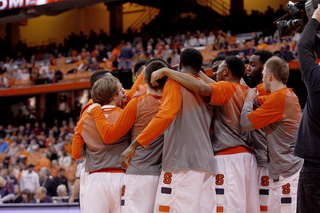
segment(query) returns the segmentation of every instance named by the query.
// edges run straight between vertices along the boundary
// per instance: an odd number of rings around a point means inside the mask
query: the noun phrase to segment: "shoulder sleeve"
[[[285,96],[281,94],[273,94],[275,95],[270,95],[268,99],[257,109],[252,112],[252,113],[248,114],[248,117],[251,122],[255,128],[255,129],[259,129],[277,121],[281,120],[283,117],[284,110],[285,104]]]
[[[235,88],[230,82],[225,81],[222,81],[210,84],[209,84],[212,88],[212,93],[210,101],[211,104],[223,105],[229,102],[233,95],[236,90],[236,86]]]
[[[119,139],[120,138],[131,129],[131,128],[134,123],[136,117],[137,109],[137,103],[141,100],[137,98],[130,101],[114,124],[110,125],[102,111],[103,110],[99,107],[95,107],[91,112],[91,113],[93,117],[100,135],[103,139],[106,144],[112,143]]]
[[[81,153],[84,143],[85,143],[81,134],[82,134],[83,128],[83,122],[85,118],[86,120],[87,115],[83,117],[82,117],[78,123],[76,128],[72,143],[72,157],[75,159],[79,159],[81,157]]]
[[[182,98],[181,95],[181,87],[179,83],[170,79],[166,83],[164,89],[163,96],[163,100],[160,106],[159,111],[150,122],[146,128],[140,133],[136,139],[142,146],[146,146],[148,144],[163,132],[172,122],[175,118],[179,111],[181,107]]]
[[[257,104],[261,105],[262,104],[266,101],[269,95],[264,95],[266,96],[259,96],[256,101],[257,101]]]

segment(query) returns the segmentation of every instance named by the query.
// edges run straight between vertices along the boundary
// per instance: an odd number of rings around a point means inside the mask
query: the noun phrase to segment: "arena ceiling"
[[[103,2],[110,3],[115,2],[119,2],[119,0],[0,0],[0,24],[7,23],[17,22],[43,15],[54,16],[74,8],[80,8],[86,6]]]

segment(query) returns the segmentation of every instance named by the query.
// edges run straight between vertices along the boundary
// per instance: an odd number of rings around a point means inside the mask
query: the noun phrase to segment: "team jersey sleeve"
[[[128,104],[129,102],[132,98],[139,85],[141,85],[144,79],[144,75],[142,74],[140,74],[130,90],[126,90],[127,102]]]
[[[222,81],[210,84],[209,84],[212,88],[212,92],[210,102],[212,104],[219,105],[223,105],[229,102],[233,95],[236,90],[236,88],[229,82],[225,81]]]
[[[174,120],[180,109],[182,100],[181,93],[181,87],[179,83],[170,79],[166,82],[163,93],[163,100],[160,106],[159,111],[150,122],[146,128],[140,133],[136,139],[144,148],[147,145],[164,131],[172,122]]]
[[[250,121],[255,128],[255,129],[259,129],[277,121],[281,120],[283,117],[284,110],[285,104],[285,97],[284,97],[280,94],[275,94],[271,96],[258,108],[251,113],[247,114],[247,116]]]
[[[136,117],[137,109],[137,105],[140,99],[137,98],[130,101],[114,124],[110,125],[101,108],[100,107],[96,107],[92,109],[91,113],[93,117],[100,135],[103,139],[106,144],[112,143],[119,139],[120,138],[130,130],[134,123]]]
[[[268,98],[269,95],[265,95],[263,96],[259,96],[256,101],[258,105],[262,105]]]
[[[88,115],[87,113],[84,118],[83,116],[78,123],[76,128],[72,143],[72,157],[77,160],[78,159],[81,157],[81,152],[82,154],[83,147],[85,143],[81,134],[83,130],[83,121]]]

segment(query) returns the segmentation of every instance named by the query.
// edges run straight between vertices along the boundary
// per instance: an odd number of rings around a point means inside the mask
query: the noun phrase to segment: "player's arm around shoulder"
[[[207,84],[189,75],[172,70],[168,68],[163,68],[159,70],[152,73],[151,82],[155,87],[157,84],[156,80],[160,79],[165,76],[167,76],[171,79],[179,83],[184,87],[197,93],[200,95],[205,96],[210,96],[212,91],[211,87]]]
[[[247,96],[242,109],[241,114],[240,124],[243,130],[246,131],[251,131],[255,129],[254,125],[251,122],[248,116],[249,114],[253,112],[253,108],[254,100],[256,100],[258,98],[259,94],[256,89],[249,89],[247,92]]]

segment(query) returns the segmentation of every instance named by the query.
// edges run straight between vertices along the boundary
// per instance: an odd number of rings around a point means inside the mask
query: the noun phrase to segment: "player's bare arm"
[[[212,90],[211,86],[208,85],[189,75],[184,74],[170,69],[168,68],[163,68],[159,70],[152,73],[151,82],[155,87],[157,84],[156,80],[160,79],[165,76],[167,76],[172,79],[178,82],[183,86],[203,96],[211,96]]]
[[[139,146],[141,146],[139,142],[135,140],[134,140],[128,148],[121,154],[120,163],[123,169],[128,169],[128,168],[135,153],[136,148]]]
[[[199,72],[199,77],[205,82],[209,84],[211,83],[215,83],[217,81],[215,81],[209,77],[203,72]]]

